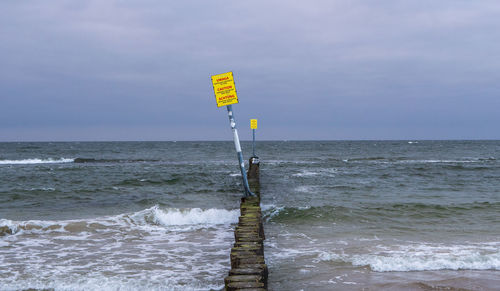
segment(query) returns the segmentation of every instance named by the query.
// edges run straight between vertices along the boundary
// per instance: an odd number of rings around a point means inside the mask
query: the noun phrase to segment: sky
[[[109,1],[105,0],[73,1],[52,0],[48,1],[3,1],[0,10],[0,141],[231,140],[232,136],[225,107],[217,108],[210,76],[233,71],[240,104],[232,105],[241,140],[251,140],[250,119],[258,119],[257,140],[474,139],[500,139],[500,1],[433,0],[257,1]]]

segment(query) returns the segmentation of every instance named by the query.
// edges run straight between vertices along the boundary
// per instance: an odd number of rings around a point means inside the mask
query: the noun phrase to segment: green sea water
[[[269,285],[271,290],[437,290],[433,288],[496,290],[500,284],[500,141],[265,141],[257,143],[257,154],[261,161],[261,190],[266,232],[265,255],[270,272]],[[239,214],[238,207],[243,191],[235,152],[231,142],[134,142],[76,143],[0,143],[0,269],[0,290],[8,290],[53,288],[59,290],[206,290],[223,288],[223,279],[230,267],[229,251],[233,242],[233,230]],[[243,151],[248,156],[251,152],[250,143],[243,142]]]

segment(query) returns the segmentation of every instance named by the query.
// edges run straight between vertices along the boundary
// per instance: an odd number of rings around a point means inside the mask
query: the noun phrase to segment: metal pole
[[[255,129],[252,129],[253,133],[253,140],[252,147],[253,153],[252,157],[256,157],[255,154]]]
[[[244,164],[242,152],[239,139],[233,112],[232,109],[232,105],[229,105],[225,107],[227,107],[228,115],[233,135],[234,142],[240,166],[240,169],[243,180],[243,184],[245,189],[245,196],[255,196],[255,194],[251,192],[248,182]]]

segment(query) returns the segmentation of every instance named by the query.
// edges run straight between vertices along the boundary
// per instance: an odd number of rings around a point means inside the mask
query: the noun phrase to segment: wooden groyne
[[[256,196],[249,197],[245,197],[241,199],[239,222],[235,229],[235,242],[230,254],[231,268],[228,275],[225,279],[225,290],[229,291],[236,290],[267,290],[268,269],[264,257],[264,246],[263,242],[265,238],[262,220],[262,216],[260,204],[260,192],[259,169],[260,165],[257,158],[251,158],[249,163],[248,178],[249,184]]]

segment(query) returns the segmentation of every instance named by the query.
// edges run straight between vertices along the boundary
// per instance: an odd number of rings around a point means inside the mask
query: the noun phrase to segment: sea
[[[404,140],[398,141],[257,141],[255,151],[260,160],[261,204],[264,218],[266,263],[269,269],[269,290],[500,290],[500,141],[451,141]],[[231,141],[203,142],[86,142],[0,143],[0,290],[222,290],[230,265],[229,253],[232,246],[243,188],[234,146]],[[251,142],[243,142],[243,152],[247,160],[252,152]]]

